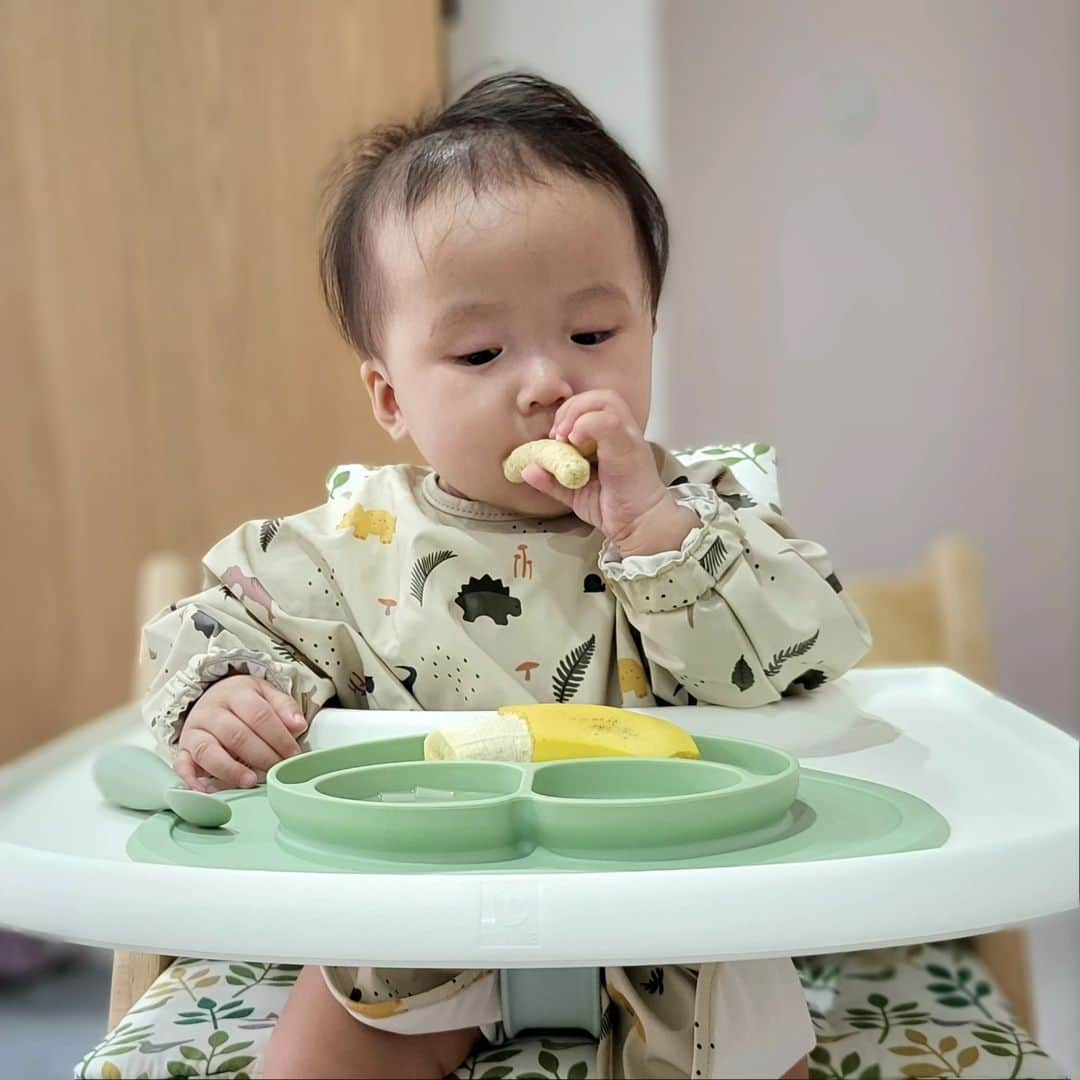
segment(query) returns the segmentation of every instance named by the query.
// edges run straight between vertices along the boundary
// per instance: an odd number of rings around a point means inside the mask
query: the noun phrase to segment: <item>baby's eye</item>
[[[599,331],[585,332],[571,335],[571,339],[576,344],[587,346],[596,346],[607,340],[613,335],[614,331],[607,330]],[[600,339],[598,340],[578,340],[580,339]]]
[[[493,360],[501,353],[501,349],[487,349],[454,358],[460,362],[469,366],[480,366],[489,363]]]

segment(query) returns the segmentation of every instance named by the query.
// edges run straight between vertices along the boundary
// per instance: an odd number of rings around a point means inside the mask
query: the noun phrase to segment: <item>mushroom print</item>
[[[385,615],[390,616],[393,607],[397,606],[397,601],[391,598],[378,598],[378,602],[384,605],[385,609]]]
[[[532,578],[533,574],[533,561],[528,558],[527,551],[528,549],[526,544],[519,544],[517,551],[514,557],[513,572],[514,578]],[[519,570],[519,561],[520,563],[520,573]]]
[[[534,661],[524,661],[514,669],[519,672],[524,672],[526,682],[530,682],[530,675],[532,670],[536,669],[539,665],[539,663]]]

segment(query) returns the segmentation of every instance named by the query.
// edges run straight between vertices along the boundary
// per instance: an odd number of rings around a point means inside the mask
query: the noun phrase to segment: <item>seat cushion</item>
[[[810,1076],[821,1080],[964,1076],[965,1080],[1016,1077],[1065,1079],[1065,1072],[1027,1035],[975,953],[966,942],[946,942],[863,952],[799,958],[796,962],[818,1040],[810,1062]],[[178,958],[154,983],[113,1031],[75,1066],[75,1077],[113,1078],[213,1076],[223,1078],[261,1077],[261,1057],[298,971],[298,966]],[[581,1080],[596,1076],[596,1043],[560,1033],[519,1037],[506,1045],[480,1047],[453,1076],[481,1080],[564,1077]]]
[[[261,1062],[271,1032],[301,967],[291,965],[178,958],[161,974],[110,1034],[89,1052],[75,1068],[74,1077],[107,1080],[135,1080],[141,1078],[214,1076],[224,1080],[262,1077]],[[553,1075],[579,1080],[595,1075],[596,1042],[558,1033],[549,1037],[524,1035],[503,1046],[480,1048],[457,1075],[494,1080],[531,1074],[549,1079]]]
[[[952,941],[795,959],[818,1040],[810,1061],[810,1080],[876,1080],[883,1077],[1064,1078],[1066,1072],[1043,1051],[1023,1027],[968,941]]]

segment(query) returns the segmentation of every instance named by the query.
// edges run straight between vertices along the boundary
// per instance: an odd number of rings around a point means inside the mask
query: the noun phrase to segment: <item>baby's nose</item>
[[[526,365],[522,365],[524,374],[518,396],[519,406],[523,412],[533,412],[539,409],[556,409],[574,393],[565,373],[559,364],[547,356],[540,355],[531,359]]]

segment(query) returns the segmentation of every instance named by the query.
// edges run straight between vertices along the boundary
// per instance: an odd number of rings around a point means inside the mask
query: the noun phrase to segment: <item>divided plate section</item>
[[[300,854],[355,854],[407,862],[482,863],[521,859],[538,847],[573,858],[605,861],[631,858],[682,859],[731,849],[741,836],[751,843],[783,824],[796,795],[799,778],[798,760],[781,750],[743,740],[697,737],[703,760],[644,758],[587,758],[545,763],[423,762],[423,736],[410,736],[312,752],[280,763],[269,772],[267,787],[270,804],[280,823],[279,842]]]
[[[798,784],[798,767],[764,776],[731,764],[677,759],[594,758],[535,766],[532,780],[533,808],[537,841],[550,851],[573,857],[606,860],[633,858],[688,858],[730,848],[732,837],[756,832],[781,819],[794,801]]]

